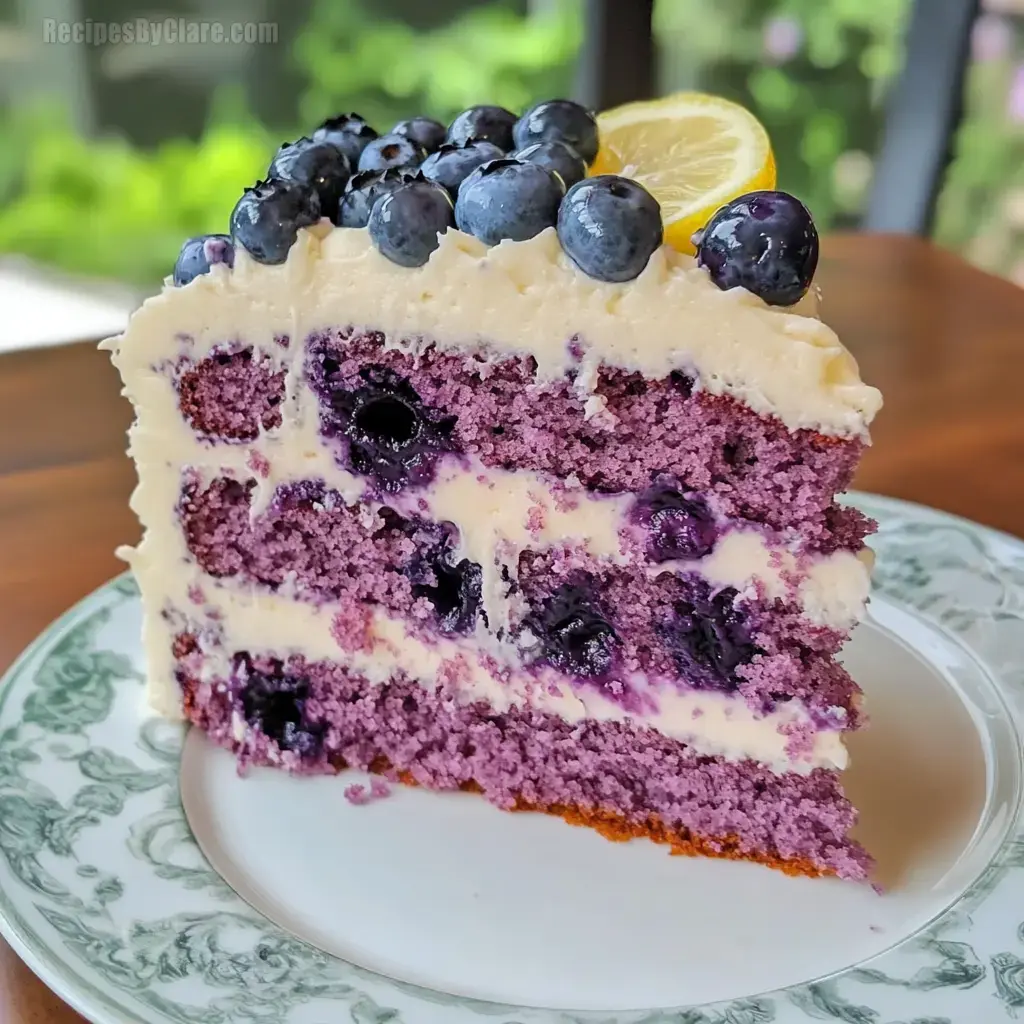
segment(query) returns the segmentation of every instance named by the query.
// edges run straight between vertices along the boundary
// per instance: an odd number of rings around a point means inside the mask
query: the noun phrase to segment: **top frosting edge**
[[[586,398],[596,382],[598,365],[620,368],[657,380],[679,370],[694,378],[700,390],[737,399],[759,414],[775,416],[791,430],[809,428],[831,436],[868,438],[868,426],[882,403],[880,391],[861,382],[856,362],[832,330],[817,318],[814,292],[790,309],[773,308],[743,289],[720,291],[693,259],[663,245],[637,279],[618,285],[588,278],[563,252],[553,228],[523,242],[503,242],[492,248],[457,230],[448,230],[425,266],[407,269],[390,262],[374,248],[365,229],[331,229],[326,223],[301,232],[284,265],[259,265],[239,249],[233,271],[220,265],[181,288],[168,284],[134,314],[123,337],[111,341],[119,363],[158,357],[158,338],[189,333],[199,352],[230,340],[258,322],[263,333],[303,336],[326,327],[356,327],[382,331],[390,345],[416,344],[423,338],[443,349],[473,351],[483,348],[489,356],[531,355],[541,381],[575,376],[580,396]],[[230,320],[245,307],[260,316],[244,315],[245,325]]]

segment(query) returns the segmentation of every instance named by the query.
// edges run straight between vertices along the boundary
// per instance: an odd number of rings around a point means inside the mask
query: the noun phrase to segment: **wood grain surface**
[[[1024,536],[1024,290],[970,268],[953,255],[915,239],[852,235],[827,238],[818,279],[824,291],[823,314],[858,359],[864,379],[884,390],[885,406],[873,428],[874,445],[866,456],[856,483],[859,488],[918,501]],[[124,567],[112,555],[117,544],[135,541],[138,527],[126,504],[135,477],[123,449],[131,412],[119,393],[119,381],[106,356],[89,343],[0,357],[0,644],[0,666],[6,667],[23,647],[61,611]],[[81,1024],[82,1019],[48,991],[0,939],[0,1021],[4,1024]]]

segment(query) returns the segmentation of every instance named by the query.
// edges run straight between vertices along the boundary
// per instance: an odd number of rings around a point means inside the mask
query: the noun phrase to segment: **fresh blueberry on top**
[[[234,263],[234,248],[229,236],[221,234],[211,234],[190,238],[183,244],[174,267],[173,276],[174,284],[180,286],[187,284],[196,277],[209,272],[212,265],[219,263],[226,264],[230,269]]]
[[[315,141],[327,141],[339,148],[348,160],[351,167],[356,168],[362,151],[369,142],[378,137],[378,133],[357,113],[339,115],[326,119],[314,132],[313,137]]]
[[[619,642],[614,629],[602,615],[588,587],[578,585],[564,584],[552,595],[541,610],[528,616],[525,624],[538,639],[541,647],[541,659],[560,671],[586,678],[594,678],[604,675],[612,665]]]
[[[232,212],[230,220],[232,239],[236,245],[241,245],[256,261],[266,264],[282,264],[296,240],[298,229],[316,224],[320,217],[320,204],[317,192],[295,182],[270,178],[246,190]]]
[[[462,183],[469,174],[479,166],[489,161],[502,158],[505,154],[497,146],[485,140],[475,140],[462,145],[447,143],[442,145],[438,151],[428,156],[419,169],[428,180],[435,181],[447,189],[454,199]]]
[[[360,171],[381,171],[395,169],[412,169],[421,164],[426,155],[425,150],[415,142],[403,136],[391,134],[380,137],[368,143],[361,154],[358,167]]]
[[[283,144],[269,166],[268,177],[291,181],[316,191],[320,201],[321,215],[334,219],[339,201],[350,176],[351,170],[347,157],[332,143],[325,141],[316,142],[309,137],[303,137],[294,142]]]
[[[380,252],[389,260],[402,266],[411,267],[424,265],[439,244],[439,236],[454,225],[453,205],[448,191],[438,184],[424,180],[403,185],[375,201],[369,219],[368,226],[371,239]]]
[[[407,138],[418,145],[429,154],[437,151],[446,140],[446,129],[444,125],[430,118],[420,116],[397,123],[392,130],[391,134]]]
[[[540,102],[525,112],[514,125],[513,136],[516,148],[522,149],[539,142],[563,142],[578,153],[588,165],[594,161],[598,151],[598,127],[594,116],[584,107],[572,101],[556,99]]]
[[[714,519],[704,501],[698,497],[689,497],[684,494],[683,489],[674,483],[660,482],[651,486],[638,498],[635,514],[636,521],[646,528],[647,536],[646,550],[649,558],[655,562],[680,559],[700,559],[711,553],[717,537]]]
[[[339,205],[338,212],[335,222],[336,226],[358,228],[367,226],[372,208],[379,198],[416,179],[415,173],[397,170],[359,172],[351,178]]]
[[[810,212],[797,198],[783,191],[758,191],[741,196],[717,211],[703,230],[694,236],[698,265],[707,268],[715,285],[724,290],[740,286],[759,296],[770,305],[789,306],[799,301],[807,291],[814,276],[819,254],[819,238]]]
[[[551,141],[536,143],[512,154],[515,159],[523,162],[534,163],[558,174],[567,190],[586,176],[586,163],[573,149],[564,143]]]
[[[735,670],[752,659],[757,652],[741,616],[735,606],[737,591],[727,587],[713,596],[695,596],[692,600],[677,602],[672,619],[663,627],[668,646],[673,650],[678,667],[688,681],[699,688],[734,690],[737,686]]]
[[[510,151],[513,147],[512,129],[517,120],[514,114],[502,107],[490,105],[482,105],[469,108],[458,115],[451,123],[447,132],[447,142],[461,145],[473,139],[487,140],[497,146],[504,152]]]
[[[432,605],[438,617],[440,631],[447,634],[469,632],[475,627],[481,599],[482,573],[479,565],[466,559],[454,562],[450,541],[446,538],[424,554],[414,559],[408,571],[412,584],[413,597],[426,598]]]
[[[330,430],[348,439],[347,463],[354,472],[374,478],[383,491],[396,492],[409,483],[423,482],[431,478],[434,462],[441,453],[453,450],[452,433],[456,419],[425,405],[409,381],[384,366],[368,366],[360,370],[361,384],[352,388],[330,388],[329,401],[334,415]]]
[[[634,279],[644,270],[653,252],[662,244],[662,221],[658,202],[641,186],[632,180],[613,175],[601,175],[581,181],[570,188],[561,205],[558,216],[558,234],[563,249],[588,276],[602,281],[621,282]]]
[[[460,187],[455,212],[457,225],[461,230],[472,234],[488,245],[494,245],[504,239],[519,241],[529,239],[556,223],[563,193],[561,180],[538,164],[523,163],[507,158],[488,162],[474,170]]]

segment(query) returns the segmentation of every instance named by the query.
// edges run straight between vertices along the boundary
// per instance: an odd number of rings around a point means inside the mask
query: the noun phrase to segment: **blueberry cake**
[[[756,861],[795,874],[865,878],[871,859],[848,834],[856,815],[843,793],[844,734],[863,724],[858,688],[836,657],[868,600],[871,521],[835,499],[850,484],[881,396],[861,382],[854,360],[816,314],[817,233],[805,207],[785,192],[748,193],[721,209],[695,238],[696,259],[663,245],[659,206],[644,188],[623,176],[586,176],[599,144],[594,117],[570,101],[547,101],[518,116],[496,107],[472,107],[448,126],[417,117],[380,136],[358,115],[337,116],[275,154],[266,179],[243,193],[226,233],[188,240],[162,292],[137,310],[124,334],[107,342],[137,414],[129,439],[140,482],[131,500],[145,530],[139,546],[122,552],[141,585],[151,702],[165,715],[183,716],[247,765],[271,765],[300,774],[365,769],[393,782],[478,793],[502,809],[545,811],[613,838],[649,837],[680,853]]]

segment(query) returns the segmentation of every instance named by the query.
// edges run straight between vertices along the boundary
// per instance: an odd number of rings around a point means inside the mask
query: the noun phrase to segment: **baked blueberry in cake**
[[[871,858],[849,835],[857,815],[843,793],[844,735],[862,725],[859,689],[837,658],[869,595],[871,521],[836,500],[850,483],[880,401],[834,333],[818,319],[813,282],[819,243],[809,211],[785,192],[763,191],[734,198],[696,236],[696,258],[664,245],[661,208],[645,187],[621,175],[584,175],[601,144],[594,116],[570,101],[548,101],[518,116],[497,106],[471,107],[448,126],[415,117],[380,135],[357,114],[339,115],[276,154],[266,180],[246,190],[230,220],[231,234],[189,239],[169,281],[108,344],[137,414],[129,439],[140,482],[131,502],[145,529],[140,545],[123,551],[141,586],[151,702],[165,715],[183,716],[247,765],[270,765],[295,773],[341,773],[350,766],[434,790],[472,790],[503,809],[546,811],[614,838],[649,837],[681,853],[752,860],[797,874],[866,878]]]

